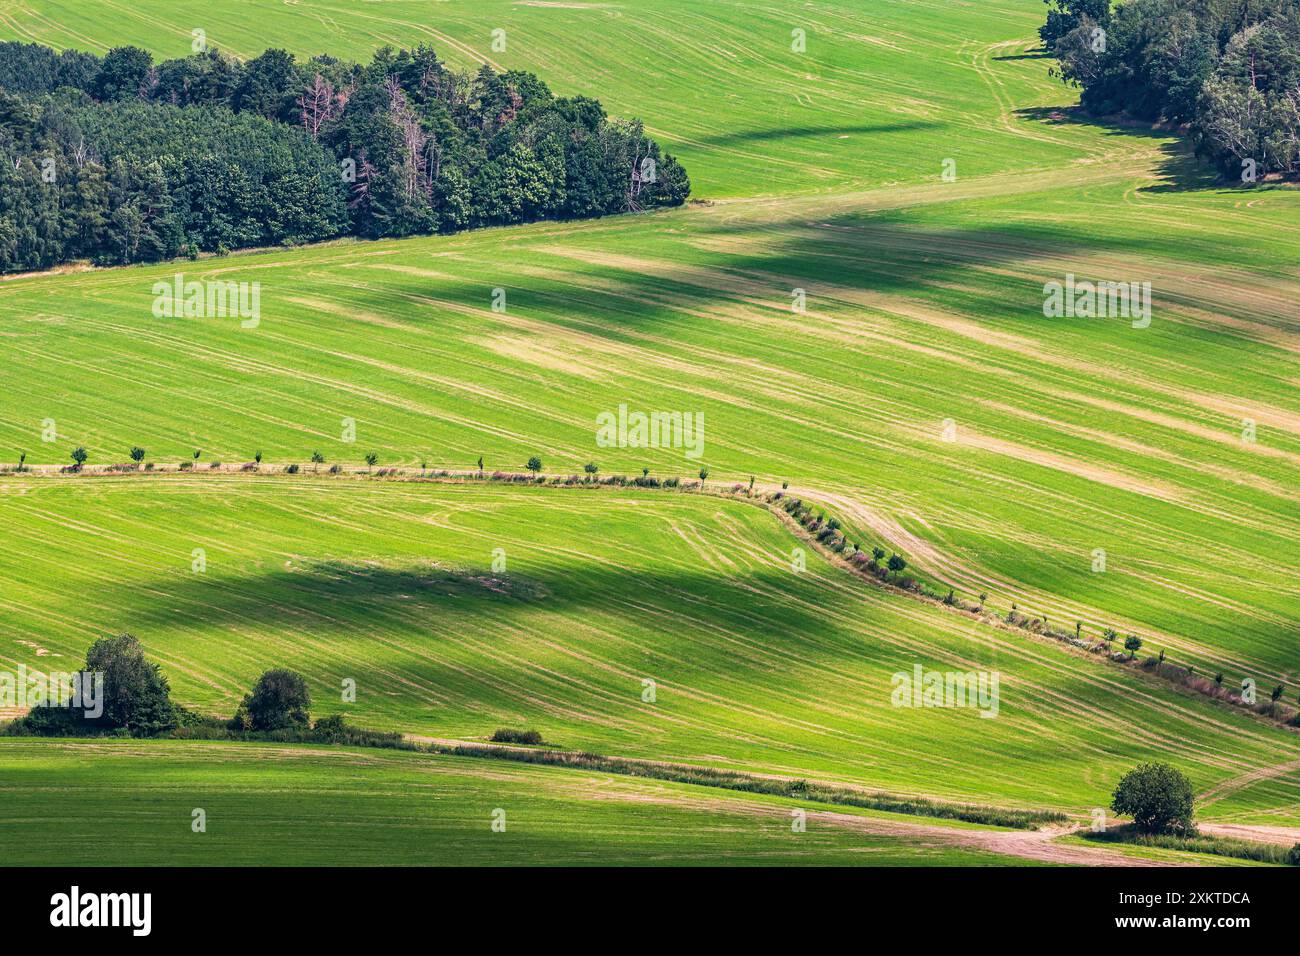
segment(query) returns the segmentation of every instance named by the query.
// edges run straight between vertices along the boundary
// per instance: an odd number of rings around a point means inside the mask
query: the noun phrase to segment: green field
[[[134,443],[156,460],[297,461],[317,450],[354,470],[368,451],[390,465],[519,470],[534,453],[557,475],[597,460],[603,472],[690,476],[705,463],[717,482],[783,482],[837,514],[860,542],[898,550],[929,579],[1096,634],[1108,624],[1226,681],[1300,684],[1300,266],[1300,194],[1283,187],[1241,191],[1215,187],[1171,134],[1081,122],[1035,47],[1039,0],[773,3],[279,2],[0,0],[0,36],[99,51],[130,41],[167,56],[188,52],[192,28],[240,56],[280,44],[300,55],[364,56],[377,45],[431,42],[448,60],[534,70],[558,92],[597,95],[612,114],[638,115],[686,166],[701,204],[670,213],[247,254],[190,263],[19,278],[0,282],[0,460],[59,465],[81,443],[95,465],[123,461]],[[1136,760],[1159,755],[1186,770],[1215,820],[1300,825],[1300,759],[1295,736],[1075,652],[868,587],[810,554],[805,574],[790,571],[791,532],[754,505],[683,494],[385,482],[346,478],[172,474],[120,479],[3,476],[0,513],[10,544],[0,552],[0,667],[77,661],[94,637],[129,629],[161,663],[181,703],[226,715],[264,667],[283,663],[307,674],[321,713],[339,710],[338,682],[353,676],[362,693],[347,715],[364,726],[471,740],[504,725],[536,726],[561,747],[836,780],[901,792],[1087,814]],[[913,666],[1000,671],[1002,714],[891,708],[890,674]],[[262,284],[262,321],[154,319],[152,285],[177,273]],[[597,447],[596,416],[619,407],[705,413],[705,454]],[[1044,318],[1043,284],[1067,276],[1152,283],[1154,320]],[[653,839],[628,836],[613,855],[639,860]],[[786,853],[735,839],[727,853]],[[498,546],[509,560],[503,581],[489,569]],[[508,30],[507,53],[489,52],[496,27]],[[793,28],[807,30],[807,53],[790,51]],[[207,572],[190,572],[193,548],[206,550]],[[657,703],[640,701],[645,678],[658,682]],[[794,289],[806,290],[807,314],[791,311]]]
[[[1115,779],[1140,758],[1163,757],[1184,768],[1200,791],[1293,756],[1289,734],[1242,720],[1198,698],[1175,697],[1140,674],[1099,666],[1095,659],[871,587],[809,552],[804,572],[791,570],[792,548],[805,543],[756,505],[685,492],[542,488],[284,476],[161,475],[118,479],[7,478],[0,508],[14,546],[0,554],[0,575],[10,584],[0,614],[6,633],[42,634],[41,648],[11,645],[0,654],[38,666],[78,661],[86,635],[132,630],[166,670],[179,701],[227,717],[262,670],[284,664],[308,677],[318,713],[342,712],[361,726],[434,737],[485,739],[498,727],[536,727],[550,743],[571,749],[839,781],[963,801],[1059,809],[1078,816],[1104,804]],[[899,708],[891,704],[892,675],[920,663],[927,671],[999,671],[1001,686],[997,718],[981,718],[977,709]],[[1274,813],[1274,822],[1300,822],[1300,772],[1294,770],[1245,789],[1224,809]],[[342,681],[356,680],[356,704],[342,703]],[[643,701],[644,680],[655,681],[655,702]],[[193,571],[194,548],[202,548],[206,570]],[[491,569],[499,548],[505,553],[506,573]]]
[[[397,752],[219,744],[42,742],[7,742],[0,788],[0,840],[7,865],[254,865],[272,860],[278,865],[335,866],[600,865],[614,859],[631,865],[928,865],[991,865],[1006,862],[1006,856],[943,842],[931,830],[913,837],[875,834],[868,829],[879,818],[860,813],[826,817],[810,806],[806,832],[791,832],[792,803],[713,793],[701,788],[442,757]],[[192,831],[195,808],[206,813],[206,833]],[[493,832],[493,811],[504,810],[505,830]],[[51,861],[51,846],[66,848]]]

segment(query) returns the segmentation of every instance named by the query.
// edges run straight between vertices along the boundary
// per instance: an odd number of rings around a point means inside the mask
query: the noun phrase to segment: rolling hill
[[[379,45],[430,42],[449,60],[534,70],[558,92],[596,95],[612,114],[640,116],[691,172],[695,204],[673,212],[372,243],[344,242],[182,263],[13,278],[0,283],[0,459],[62,465],[78,444],[101,466],[142,445],[152,461],[223,460],[222,473],[98,478],[3,475],[0,508],[13,542],[0,556],[0,663],[76,661],[94,635],[129,630],[141,638],[186,705],[225,715],[264,667],[300,668],[327,713],[345,676],[373,688],[347,716],[370,728],[479,740],[501,725],[534,725],[563,748],[713,765],[1086,817],[1134,761],[1159,756],[1185,769],[1215,820],[1300,825],[1295,735],[1073,651],[868,586],[813,554],[804,574],[790,571],[791,530],[748,503],[692,494],[225,473],[258,452],[281,466],[319,452],[354,472],[369,451],[384,465],[520,470],[534,453],[557,475],[596,461],[604,473],[692,476],[703,464],[716,482],[781,484],[838,517],[853,540],[899,552],[929,580],[1092,633],[1110,626],[1203,671],[1296,689],[1300,634],[1299,195],[1286,187],[1234,190],[1212,183],[1173,132],[1083,121],[1034,44],[1038,0],[959,5],[940,2],[691,3],[345,2],[0,0],[0,36],[99,51],[129,41],[165,56],[188,52],[193,28],[240,56],[279,44],[298,54],[364,55]],[[1000,715],[890,707],[890,676],[913,667],[998,670],[1005,684]],[[155,318],[154,285],[175,276],[260,284],[261,321]],[[620,407],[704,414],[704,453],[598,446],[596,421]],[[1045,285],[1071,277],[1151,283],[1151,320],[1045,317]],[[494,548],[506,549],[508,575],[491,571]],[[653,708],[640,700],[644,678],[660,688]],[[191,573],[193,548],[204,548],[209,570]]]

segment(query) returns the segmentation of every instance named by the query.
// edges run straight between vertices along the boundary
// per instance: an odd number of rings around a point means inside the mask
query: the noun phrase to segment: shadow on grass
[[[708,146],[728,146],[749,143],[775,141],[785,139],[808,138],[823,136],[841,136],[853,134],[871,134],[876,135],[911,132],[939,128],[947,124],[926,121],[902,121],[898,122],[841,126],[798,127],[776,128],[738,132],[702,138],[699,142]]]
[[[1006,55],[991,57],[995,61],[1013,61],[1038,60],[1052,57],[1051,52],[1041,48],[1037,48],[1020,54]]]
[[[1066,125],[1085,126],[1106,130],[1108,135],[1158,141],[1163,158],[1158,171],[1161,181],[1158,185],[1142,187],[1139,192],[1163,193],[1227,189],[1234,184],[1225,182],[1213,167],[1196,156],[1185,134],[1178,131],[1159,127],[1143,121],[1091,116],[1079,106],[1065,108],[1047,107],[1026,108],[1015,111],[1022,118],[1047,125]]]
[[[663,571],[592,564],[561,563],[524,572],[494,573],[486,567],[457,567],[422,559],[303,561],[237,576],[169,577],[143,589],[148,593],[166,593],[167,598],[127,612],[113,629],[154,636],[167,631],[229,627],[258,632],[277,645],[299,633],[332,645],[336,640],[389,642],[385,634],[401,634],[403,645],[455,646],[464,635],[475,634],[492,645],[509,633],[524,639],[560,614],[576,624],[589,612],[599,614],[606,624],[629,633],[655,631],[657,621],[686,618],[701,637],[699,651],[709,652],[704,634],[714,630],[768,636],[776,645],[790,635],[805,635],[795,643],[808,650],[807,636],[835,631],[818,612],[816,602],[777,601],[791,590],[790,575],[764,571],[732,577],[682,568]],[[806,579],[799,583],[810,599],[821,593],[818,585]],[[756,660],[733,662],[743,669],[760,665]],[[710,651],[726,653],[720,641]],[[120,599],[113,603],[129,607],[132,602]]]

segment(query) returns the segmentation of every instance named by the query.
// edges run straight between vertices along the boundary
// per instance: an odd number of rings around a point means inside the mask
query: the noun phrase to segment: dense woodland
[[[475,76],[450,69],[425,45],[409,50],[380,49],[366,65],[319,56],[301,65],[286,51],[272,49],[244,63],[213,49],[156,64],[146,50],[118,47],[102,57],[30,44],[0,43],[0,271],[36,270],[76,259],[114,265],[253,246],[306,243],[349,234],[370,238],[402,236],[552,218],[589,217],[682,204],[691,189],[684,169],[645,134],[640,122],[611,119],[595,99],[555,97],[538,77],[524,72],[497,73],[485,64]]]
[[[1051,9],[1040,33],[1045,45],[1057,56],[1063,78],[1082,87],[1082,107],[1096,115],[1124,114],[1151,122],[1163,121],[1187,127],[1194,138],[1198,153],[1221,169],[1225,177],[1250,183],[1270,173],[1291,177],[1300,172],[1300,4],[1295,0],[1133,0],[1111,7],[1109,0],[1045,0]]]

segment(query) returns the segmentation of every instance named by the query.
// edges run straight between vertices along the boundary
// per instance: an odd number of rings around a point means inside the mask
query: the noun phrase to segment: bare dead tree
[[[317,73],[308,87],[298,98],[301,120],[305,129],[314,140],[318,140],[321,128],[336,115],[338,97],[332,84]]]
[[[626,199],[627,210],[640,213],[644,208],[640,202],[640,197],[647,184],[653,184],[656,180],[653,160],[650,153],[649,143],[644,136],[638,135],[632,157],[632,165]]]
[[[371,193],[371,184],[377,171],[375,167],[368,159],[363,149],[359,155],[359,161],[355,181],[352,186],[352,196],[349,201],[349,208],[354,208],[369,202]]]
[[[389,115],[401,134],[403,146],[402,187],[407,197],[412,198],[420,192],[430,196],[432,189],[432,182],[428,174],[428,137],[414,112],[410,107],[400,84],[394,76],[389,76],[385,84],[389,97]]]

